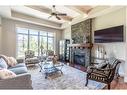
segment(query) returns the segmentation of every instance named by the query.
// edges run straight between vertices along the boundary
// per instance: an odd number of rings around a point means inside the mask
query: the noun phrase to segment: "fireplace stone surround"
[[[70,46],[70,63],[72,64],[76,64],[81,65],[86,67],[90,65],[91,59],[91,49],[93,45],[89,43],[87,44],[72,44],[68,45]]]
[[[90,57],[88,56],[90,56],[90,52],[89,49],[83,48],[85,49],[81,49],[77,48],[79,49],[75,48],[72,50],[71,58],[72,56],[72,63],[84,66],[86,67],[89,66],[90,61]]]

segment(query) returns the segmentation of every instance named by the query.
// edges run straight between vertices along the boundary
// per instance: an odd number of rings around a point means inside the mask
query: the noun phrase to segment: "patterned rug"
[[[60,73],[57,73],[53,75],[48,77],[48,79],[45,79],[45,76],[43,72],[39,72],[39,67],[37,66],[33,67],[29,67],[28,69],[31,74],[32,79],[32,83],[33,89],[37,90],[41,89],[39,90],[43,89],[41,90],[47,89],[51,90],[54,89],[58,89],[60,90],[65,89],[69,90],[70,88],[70,90],[77,89],[102,89],[107,85],[99,82],[98,82],[90,80],[89,81],[87,88],[85,85],[86,81],[86,73],[84,72],[69,66],[65,65],[64,64],[63,70],[62,68],[63,74],[62,76]]]

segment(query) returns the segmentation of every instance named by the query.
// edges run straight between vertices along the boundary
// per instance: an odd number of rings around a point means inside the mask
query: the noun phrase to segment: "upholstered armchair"
[[[54,55],[54,51],[50,50],[47,50],[47,55],[49,56],[53,56]]]
[[[40,62],[39,61],[39,60],[35,55],[34,51],[30,50],[27,50],[25,53],[25,61],[26,65],[34,64],[34,65]]]
[[[90,80],[94,80],[99,82],[106,83],[108,85],[108,89],[110,89],[110,85],[113,80],[116,74],[117,76],[118,74],[117,70],[118,72],[119,63],[122,63],[117,59],[116,59],[112,61],[112,63],[105,64],[105,66],[101,67],[92,66],[88,67],[87,72],[86,82],[85,86],[87,86],[89,78]]]
[[[45,60],[50,61],[52,61],[52,59],[54,55],[54,51],[50,50],[47,50],[47,59]]]

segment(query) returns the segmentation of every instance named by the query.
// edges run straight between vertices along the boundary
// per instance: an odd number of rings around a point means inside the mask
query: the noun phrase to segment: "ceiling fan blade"
[[[52,15],[47,18],[49,19],[53,16]]]
[[[57,15],[62,16],[67,16],[67,14],[65,13],[57,13]]]
[[[61,18],[57,16],[55,17],[59,20],[61,20]]]

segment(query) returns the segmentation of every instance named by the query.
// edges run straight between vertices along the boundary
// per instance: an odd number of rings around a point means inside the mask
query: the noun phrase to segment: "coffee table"
[[[61,72],[59,73],[63,74],[62,69],[64,65],[64,64],[60,62],[56,64],[53,64],[52,61],[44,61],[46,62],[42,62],[40,66],[41,71],[40,69],[41,73],[43,71],[45,75],[45,79],[48,79],[46,78],[50,75],[56,74],[54,73]]]

